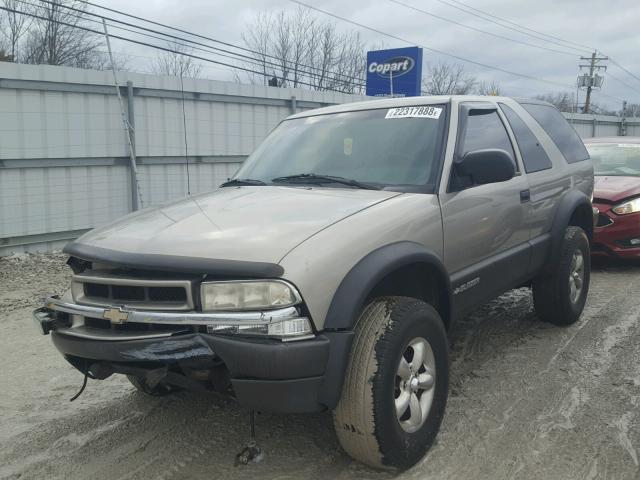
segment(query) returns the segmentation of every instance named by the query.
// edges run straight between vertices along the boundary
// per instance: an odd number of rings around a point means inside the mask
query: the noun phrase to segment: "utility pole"
[[[589,68],[589,73],[578,76],[578,86],[581,87],[586,88],[586,95],[583,113],[589,113],[590,109],[592,88],[601,88],[604,78],[596,73],[602,69],[606,70],[607,67],[603,65],[598,65],[598,62],[608,60],[608,57],[598,57],[596,52],[594,51],[590,57],[581,57],[581,59],[589,62],[587,65],[583,64],[579,65],[580,69],[585,68]]]
[[[143,207],[143,201],[138,180],[136,154],[133,141],[134,128],[127,115],[123,103],[117,76],[113,60],[111,46],[105,18],[102,19],[105,38],[113,75],[117,97],[119,104],[125,132],[129,148],[132,195],[131,199],[132,203],[132,210],[135,211]]]

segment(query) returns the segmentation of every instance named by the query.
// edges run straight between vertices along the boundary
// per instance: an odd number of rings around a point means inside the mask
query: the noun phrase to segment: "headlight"
[[[302,301],[296,289],[285,281],[277,280],[269,280],[265,281],[237,281],[205,282],[201,283],[201,302],[203,311],[229,311],[270,309],[287,307]]]
[[[633,213],[640,212],[640,197],[628,201],[617,205],[610,210],[619,215],[623,215]]]

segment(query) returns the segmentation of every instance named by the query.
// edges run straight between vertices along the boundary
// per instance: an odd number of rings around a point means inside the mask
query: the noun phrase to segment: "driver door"
[[[443,220],[445,264],[451,275],[454,302],[458,313],[469,310],[515,286],[526,274],[530,253],[527,217],[529,212],[528,182],[516,158],[512,142],[497,107],[491,103],[471,102],[460,104],[458,134],[454,159],[445,185],[446,191],[440,195]],[[456,173],[456,159],[461,159],[465,153],[484,149],[502,149],[510,154],[516,164],[516,175],[508,181],[461,187],[454,177]]]

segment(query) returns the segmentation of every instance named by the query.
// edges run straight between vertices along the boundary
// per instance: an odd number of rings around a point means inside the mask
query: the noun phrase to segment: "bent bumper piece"
[[[57,320],[55,311],[47,308],[34,311],[34,317],[43,327],[43,333],[50,331],[54,345],[77,368],[87,370],[91,364],[104,371],[121,373],[128,368],[145,369],[150,372],[165,367],[167,371],[212,371],[223,367],[227,371],[234,395],[240,405],[257,410],[281,412],[307,412],[334,408],[339,398],[353,335],[351,331],[327,332],[302,340],[285,342],[274,339],[215,334],[203,332],[204,317],[198,328],[177,321],[177,317],[189,318],[195,314],[153,312],[155,316],[178,330],[140,332],[100,330],[76,325],[69,318],[77,314],[77,308],[95,308],[69,304],[54,298],[56,310],[67,316],[64,321]],[[147,319],[146,312],[136,312],[134,318]],[[230,319],[221,317],[214,320],[227,323]],[[97,315],[86,311],[83,315]]]

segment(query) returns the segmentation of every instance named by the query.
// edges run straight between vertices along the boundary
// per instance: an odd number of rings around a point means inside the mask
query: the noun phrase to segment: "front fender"
[[[408,265],[423,264],[435,269],[447,293],[447,303],[451,306],[451,290],[449,277],[441,260],[437,255],[420,244],[408,241],[401,241],[378,248],[367,255],[354,266],[343,279],[332,299],[325,322],[325,329],[334,330],[352,329],[365,306],[365,302],[377,284],[386,276],[392,272]]]

